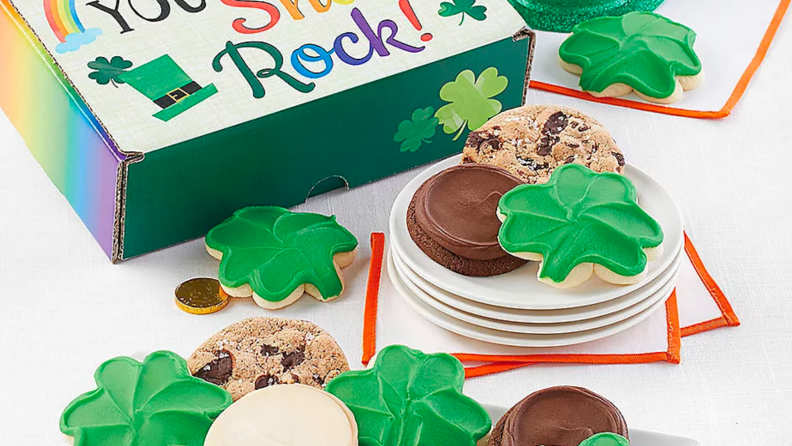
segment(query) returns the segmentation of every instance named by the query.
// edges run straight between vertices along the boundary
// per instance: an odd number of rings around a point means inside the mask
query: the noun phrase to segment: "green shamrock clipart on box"
[[[99,57],[86,65],[93,70],[88,76],[101,85],[111,84],[117,87],[121,84],[128,84],[151,100],[162,109],[152,116],[166,122],[195,106],[218,92],[213,83],[203,87],[188,76],[170,56],[164,55],[132,70],[133,63],[117,56],[111,58]]]

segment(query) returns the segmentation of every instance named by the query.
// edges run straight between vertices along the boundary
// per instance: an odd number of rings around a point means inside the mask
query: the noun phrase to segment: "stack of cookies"
[[[527,106],[502,113],[469,136],[462,158],[446,159],[422,173],[406,186],[395,202],[390,219],[391,245],[388,263],[390,277],[407,301],[423,316],[446,329],[476,339],[507,345],[536,347],[577,344],[616,334],[641,322],[662,307],[673,291],[682,258],[683,236],[681,214],[667,191],[646,173],[626,164],[624,155],[606,129],[599,122],[577,110],[556,106]]]

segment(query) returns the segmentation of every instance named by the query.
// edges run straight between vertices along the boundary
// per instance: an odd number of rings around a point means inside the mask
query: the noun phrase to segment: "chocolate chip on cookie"
[[[272,356],[277,354],[281,352],[280,351],[277,347],[267,345],[263,345],[261,350],[261,354],[266,357]]]
[[[572,163],[582,164],[597,172],[615,172],[623,175],[625,163],[622,153],[609,133],[597,121],[577,110],[560,106],[523,106],[500,114],[476,131],[470,133],[463,154],[463,163],[489,164],[505,169],[525,182],[534,184],[547,182],[554,169],[562,165]]]
[[[281,364],[285,370],[289,370],[301,364],[305,360],[305,356],[304,352],[300,351],[296,351],[291,353],[284,355],[281,361]]]
[[[280,380],[275,376],[265,374],[259,377],[256,381],[254,386],[256,390],[274,385],[280,384]]]
[[[224,350],[215,353],[216,358],[192,374],[195,376],[216,385],[222,386],[227,383],[231,376],[233,369],[233,360],[230,353]]]
[[[277,318],[250,318],[229,326],[213,336],[194,352],[187,362],[190,372],[195,376],[222,387],[229,391],[235,400],[254,390],[279,384],[302,384],[320,388],[339,374],[349,370],[349,365],[342,350],[331,336],[321,328],[307,321]]]

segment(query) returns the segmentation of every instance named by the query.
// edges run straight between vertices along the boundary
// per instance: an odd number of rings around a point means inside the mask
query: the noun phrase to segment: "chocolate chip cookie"
[[[301,384],[321,388],[334,377],[349,370],[348,362],[342,350],[333,338],[321,328],[310,322],[292,319],[274,318],[250,318],[229,326],[213,336],[197,349],[188,360],[188,367],[194,376],[225,388],[235,400],[255,390],[278,384]]]
[[[544,106],[525,106],[507,111],[495,117],[478,130],[470,133],[463,154],[463,163],[475,163],[488,164],[503,168],[529,184],[541,184],[547,182],[556,167],[572,163],[581,164],[597,172],[615,172],[623,175],[625,163],[624,156],[609,133],[599,122],[575,109],[559,106]]]

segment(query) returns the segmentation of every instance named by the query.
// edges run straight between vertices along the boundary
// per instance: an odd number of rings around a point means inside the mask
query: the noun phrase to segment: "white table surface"
[[[719,121],[692,120],[600,105],[536,91],[529,92],[528,103],[559,103],[578,107],[597,117],[610,129],[631,162],[655,176],[674,193],[684,213],[687,228],[705,262],[735,306],[744,326],[707,333],[683,340],[682,365],[538,366],[468,381],[467,393],[484,402],[510,406],[531,391],[553,385],[568,384],[585,386],[614,400],[634,427],[694,437],[706,445],[792,445],[792,255],[792,28],[788,22],[733,117]],[[205,253],[199,240],[112,266],[69,206],[28,152],[20,136],[0,112],[0,392],[0,445],[66,445],[57,429],[60,412],[74,396],[94,388],[92,376],[97,365],[112,357],[169,349],[186,356],[216,330],[245,317],[266,314],[249,302],[238,302],[216,315],[201,317],[181,313],[171,301],[175,285],[190,277],[216,274],[216,263]],[[326,306],[307,298],[278,315],[307,318],[321,324],[337,338],[355,367],[359,363],[369,232],[386,230],[389,208],[397,193],[415,173],[411,171],[349,192],[336,192],[312,199],[299,209],[335,214],[363,241],[362,259],[347,272],[350,283],[346,297]]]

